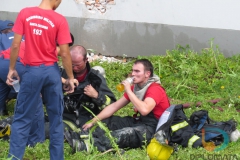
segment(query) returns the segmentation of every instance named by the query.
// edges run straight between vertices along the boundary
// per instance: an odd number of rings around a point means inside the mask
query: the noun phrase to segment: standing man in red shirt
[[[60,4],[62,0],[43,0],[38,7],[30,7],[22,9],[18,15],[13,28],[14,33],[14,39],[11,47],[11,51],[9,72],[7,78],[7,84],[11,86],[15,76],[15,78],[19,79],[18,73],[15,69],[15,65],[18,55],[20,43],[23,35],[25,36],[25,52],[24,61],[26,65],[26,70],[22,77],[20,90],[18,95],[13,122],[11,128],[9,157],[13,157],[13,159],[23,159],[25,148],[36,109],[36,101],[41,92],[43,101],[45,103],[50,123],[50,160],[64,160],[63,147],[63,125],[62,121],[63,103],[63,97],[61,79],[59,68],[57,63],[56,42],[59,44],[62,61],[64,67],[67,73],[68,78],[64,86],[68,93],[72,93],[74,90],[74,79],[72,71],[72,66],[68,43],[71,42],[70,32],[66,19],[61,15],[54,11]]]

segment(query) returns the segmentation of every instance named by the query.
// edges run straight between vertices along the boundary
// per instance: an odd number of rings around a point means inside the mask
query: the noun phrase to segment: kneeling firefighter
[[[97,70],[90,68],[90,66],[89,62],[86,63],[87,73],[85,77],[82,81],[79,81],[79,85],[76,87],[74,92],[70,94],[64,96],[64,108],[63,119],[65,127],[64,128],[79,132],[81,129],[82,125],[93,118],[93,117],[92,112],[96,115],[106,106],[116,101],[116,99],[114,95],[107,85],[104,77],[101,73],[105,74],[105,71],[103,72],[99,70]],[[91,97],[85,94],[84,93],[84,89],[90,85],[98,92],[98,97],[96,98]],[[66,75],[65,70],[62,70],[62,77],[67,79]],[[50,138],[48,136],[48,132],[45,128],[46,132],[46,138]],[[49,122],[45,123],[46,129],[48,124],[48,123]],[[90,113],[87,109],[89,109],[92,113]],[[74,75],[77,80],[78,78]],[[96,67],[99,68],[101,67]],[[85,107],[87,108],[86,110]]]

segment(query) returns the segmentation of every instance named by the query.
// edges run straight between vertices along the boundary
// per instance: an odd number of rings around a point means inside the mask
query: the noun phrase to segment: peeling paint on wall
[[[97,11],[101,13],[105,13],[107,10],[107,5],[111,5],[115,4],[115,0],[73,0],[77,3],[80,3],[85,4],[86,8],[90,11]]]

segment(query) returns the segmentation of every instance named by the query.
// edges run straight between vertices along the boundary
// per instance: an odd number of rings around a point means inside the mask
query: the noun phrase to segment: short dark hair
[[[136,60],[134,63],[134,64],[138,64],[139,63],[143,64],[145,72],[146,71],[150,71],[150,77],[154,76],[153,75],[153,68],[154,70],[152,63],[147,59],[138,59],[140,60]]]
[[[72,42],[70,44],[69,42],[69,47],[73,45],[74,43],[74,37],[71,32],[70,34]]]

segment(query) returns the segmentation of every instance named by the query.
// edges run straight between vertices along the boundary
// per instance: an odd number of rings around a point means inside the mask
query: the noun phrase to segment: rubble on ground
[[[89,62],[96,61],[94,60],[98,60],[101,62],[99,63],[104,62],[109,62],[107,63],[118,62],[123,63],[127,62],[126,58],[122,57],[122,59],[118,59],[114,57],[99,55],[97,55],[93,53],[88,53],[87,56]]]

